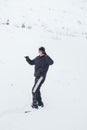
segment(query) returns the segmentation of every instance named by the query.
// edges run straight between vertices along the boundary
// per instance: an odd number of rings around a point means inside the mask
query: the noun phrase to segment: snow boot
[[[38,106],[43,107],[44,107],[44,106],[43,102],[38,102]]]
[[[32,108],[38,109],[38,105],[36,101],[34,101],[31,106],[32,106]]]
[[[38,109],[38,105],[33,105],[33,103],[31,107],[37,109]]]

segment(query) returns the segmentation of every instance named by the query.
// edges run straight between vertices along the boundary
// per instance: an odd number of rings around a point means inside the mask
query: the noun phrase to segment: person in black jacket
[[[25,57],[27,62],[31,65],[35,65],[35,70],[34,74],[35,78],[35,83],[32,89],[33,102],[32,103],[32,108],[37,108],[38,110],[38,106],[44,107],[44,105],[42,101],[40,90],[41,87],[45,80],[47,72],[49,68],[49,66],[53,64],[53,60],[47,55],[44,47],[40,47],[39,50],[39,57],[38,55],[35,59],[31,60],[28,56]]]

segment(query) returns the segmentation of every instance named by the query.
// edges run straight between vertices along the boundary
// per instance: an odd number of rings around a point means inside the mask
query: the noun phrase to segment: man
[[[53,60],[46,54],[45,49],[44,47],[40,47],[39,50],[39,56],[36,57],[36,58],[32,60],[27,56],[25,57],[27,62],[31,65],[35,65],[35,74],[34,72],[35,79],[35,83],[32,90],[33,101],[32,104],[32,108],[34,108],[38,109],[38,106],[44,107],[44,105],[42,101],[40,90],[41,87],[45,80],[46,76],[49,66],[50,65],[54,64],[53,63]]]

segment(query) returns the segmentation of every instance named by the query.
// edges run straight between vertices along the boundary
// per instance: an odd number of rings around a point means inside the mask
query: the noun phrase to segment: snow
[[[87,84],[86,80],[87,74],[87,16],[87,0],[60,0],[62,1],[54,0],[20,0],[0,0],[0,130],[28,130],[26,129],[34,130],[59,130],[87,130],[87,93],[86,95],[87,88]],[[34,83],[34,77],[33,75],[34,71],[34,67],[28,65],[23,57],[28,55],[32,59],[38,55],[38,48],[43,45],[46,49],[48,55],[54,59],[54,65],[50,67],[46,80],[41,90],[44,103],[45,107],[38,110],[33,110],[31,107],[32,97],[31,93],[32,87]],[[28,109],[32,111],[26,114],[23,112]]]

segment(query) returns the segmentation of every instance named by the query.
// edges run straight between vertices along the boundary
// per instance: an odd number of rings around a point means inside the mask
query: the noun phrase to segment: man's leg
[[[40,90],[38,90],[36,96],[38,102],[38,106],[44,107],[44,105],[42,99]]]
[[[38,104],[38,106],[44,107],[44,103],[43,105],[41,94],[40,89],[45,80],[45,78],[44,76],[38,87],[36,91],[36,97]]]
[[[40,92],[40,89],[45,79],[46,78],[41,77],[40,78],[36,78],[35,80],[35,84],[32,90],[33,99],[33,103],[32,107],[37,108],[38,108],[38,105],[41,106],[42,101],[41,103],[42,100]],[[43,104],[42,103],[42,105],[43,105]]]
[[[34,89],[37,83],[38,79],[37,77],[35,80],[35,83],[32,89],[32,107],[34,108],[38,108],[37,102],[38,104],[36,97],[36,93],[33,92]]]

